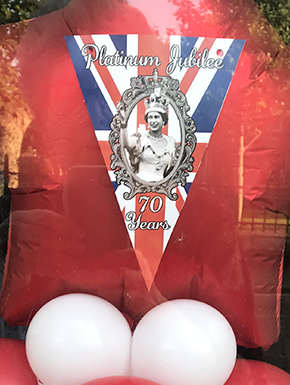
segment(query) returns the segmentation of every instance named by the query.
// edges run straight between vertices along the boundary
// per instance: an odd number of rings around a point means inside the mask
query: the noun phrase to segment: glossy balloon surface
[[[236,343],[234,334],[227,320],[215,309],[201,302],[189,300],[174,300],[160,305],[150,311],[140,322],[134,332],[132,346],[132,375],[142,377],[166,385],[188,385],[192,384],[201,385],[223,385],[229,376],[234,366],[236,357]]]
[[[283,370],[273,365],[264,362],[251,360],[238,359],[236,363],[232,373],[225,385],[238,385],[242,384],[255,385],[290,385],[290,375]]]
[[[102,378],[92,381],[82,385],[158,385],[157,383],[141,378],[129,376],[117,376],[113,377],[108,377]]]
[[[78,385],[87,381],[102,377],[116,375],[128,375],[131,343],[131,332],[128,324],[124,317],[116,308],[106,301],[94,296],[83,294],[70,294],[55,299],[44,305],[34,317],[28,329],[26,341],[26,349],[29,362],[38,379],[45,385]]]

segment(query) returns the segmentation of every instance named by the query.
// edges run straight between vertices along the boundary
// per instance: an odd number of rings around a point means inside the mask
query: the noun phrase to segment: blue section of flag
[[[224,67],[218,70],[200,102],[195,112],[192,116],[197,127],[197,132],[212,132],[220,112],[227,93],[241,52],[245,42],[244,40],[234,40],[223,61],[224,63]]]
[[[197,37],[181,37],[181,57],[184,59],[189,56],[195,44],[198,39]],[[180,70],[182,69],[181,67]]]
[[[112,181],[112,184],[113,186],[115,192],[119,186],[116,181]]]
[[[186,183],[186,186],[185,184],[184,188],[187,194],[187,196],[191,187],[192,183]]]
[[[233,76],[238,61],[245,42],[244,40],[234,40],[223,59],[224,67],[216,71],[195,112],[192,116],[197,126],[197,132],[202,132],[211,133],[213,130],[221,110]],[[74,36],[67,36],[66,41],[84,97],[93,125],[95,130],[103,130],[110,131],[110,123],[113,117],[113,114],[108,105],[95,78],[90,70],[85,69],[86,62],[76,41]],[[183,60],[190,55],[190,53],[197,41],[199,37],[180,37],[180,54]],[[127,55],[128,48],[127,35],[110,35],[110,38],[114,45],[117,51],[124,51],[124,56]],[[192,183],[187,183],[185,187],[187,195]],[[112,183],[115,191],[119,188],[117,184],[114,180]],[[201,67],[200,71],[204,71]],[[110,88],[106,91],[110,92]]]
[[[128,55],[127,54],[127,35],[110,35],[110,37],[115,46],[117,51],[124,51],[124,56]]]
[[[109,108],[101,91],[90,70],[85,70],[86,62],[85,58],[82,55],[80,49],[77,44],[73,36],[66,36],[65,38],[73,63],[79,82],[91,119],[95,130],[110,130],[109,125],[112,119],[113,115]]]

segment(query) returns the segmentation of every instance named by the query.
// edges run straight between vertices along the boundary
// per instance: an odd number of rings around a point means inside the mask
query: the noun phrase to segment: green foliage
[[[290,44],[290,0],[255,0],[255,2],[258,7],[263,14],[277,31],[285,43],[286,44]]]
[[[0,24],[13,23],[31,18],[32,13],[39,8],[42,4],[46,2],[46,0],[0,0]]]
[[[13,23],[46,13],[46,12],[50,12],[66,5],[70,0],[0,0],[0,24]],[[290,44],[290,0],[254,0],[257,6],[272,25],[277,31],[286,44]]]

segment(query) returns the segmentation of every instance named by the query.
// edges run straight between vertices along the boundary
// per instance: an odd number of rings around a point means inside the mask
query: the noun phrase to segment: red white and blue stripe
[[[197,127],[197,146],[193,155],[195,159],[193,172],[189,175],[186,186],[176,188],[179,196],[178,201],[171,201],[165,198],[165,206],[162,214],[171,226],[170,230],[155,232],[155,236],[159,238],[155,243],[155,250],[151,250],[157,262],[148,263],[152,276],[146,280],[149,290],[161,258],[184,203],[199,166],[217,120],[230,85],[234,72],[244,44],[243,40],[197,37],[165,36],[167,37],[140,35],[86,35],[84,36],[67,36],[66,41],[94,128],[96,137],[99,141],[120,208],[124,216],[130,211],[136,211],[137,202],[135,198],[128,201],[124,200],[123,193],[128,189],[123,185],[118,186],[115,181],[114,171],[110,170],[110,156],[112,152],[108,141],[111,120],[116,113],[116,103],[121,100],[123,92],[130,88],[130,79],[139,75],[151,75],[154,67],[126,66],[100,66],[97,61],[91,63],[90,69],[86,69],[86,61],[81,51],[85,44],[94,44],[99,47],[107,46],[107,55],[114,55],[116,51],[123,51],[125,55],[139,56],[144,55],[158,55],[162,64],[158,69],[159,74],[166,75],[165,68],[170,60],[170,50],[173,45],[179,46],[180,56],[185,59],[194,47],[201,53],[206,47],[209,52],[209,57],[214,59],[223,58],[224,67],[220,69],[191,67],[193,68],[177,67],[170,76],[180,81],[180,89],[186,96],[190,109],[188,113],[193,119]],[[128,230],[132,244],[135,249],[141,268],[147,258],[146,254],[149,253],[147,236],[152,241],[153,231],[132,231]],[[181,137],[178,119],[171,106],[168,112],[169,117],[167,134],[177,139]],[[135,131],[138,124],[144,123],[143,116],[138,116],[138,109],[134,109],[130,117],[130,123],[127,129]]]

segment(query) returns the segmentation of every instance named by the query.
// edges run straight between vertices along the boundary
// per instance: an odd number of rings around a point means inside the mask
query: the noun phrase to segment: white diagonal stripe
[[[91,72],[102,93],[113,115],[115,115],[116,109],[116,107],[105,85],[94,64],[92,62],[91,68],[87,70]],[[80,36],[75,36],[76,43],[77,43],[81,51],[84,45],[84,43]]]
[[[217,69],[200,68],[194,80],[190,86],[186,95],[188,101],[190,99],[190,111],[187,113],[192,116],[199,104],[206,91],[214,77],[217,71]],[[220,48],[224,53],[224,58],[234,39],[216,39],[211,48],[209,52],[209,58],[219,59],[216,53]]]

